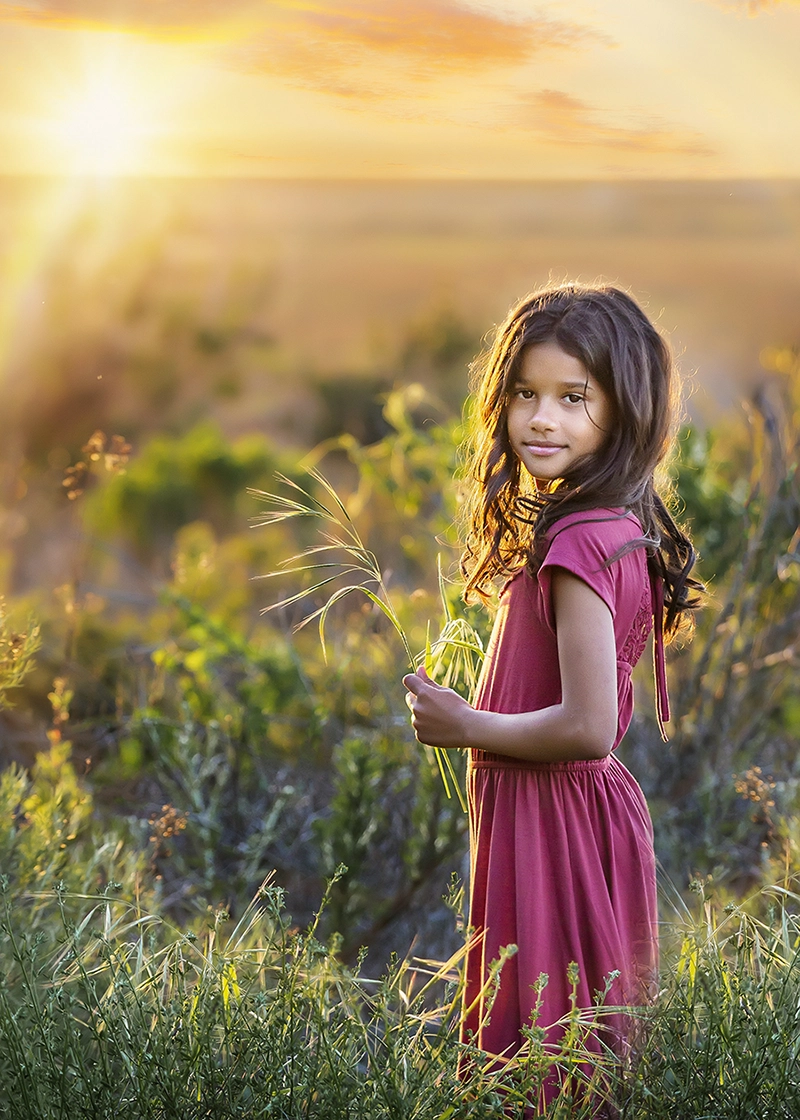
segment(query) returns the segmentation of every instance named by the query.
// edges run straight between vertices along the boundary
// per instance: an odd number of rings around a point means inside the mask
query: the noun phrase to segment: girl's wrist
[[[470,707],[463,722],[463,747],[471,749],[485,749],[485,741],[486,737],[483,733],[486,719],[491,713]]]

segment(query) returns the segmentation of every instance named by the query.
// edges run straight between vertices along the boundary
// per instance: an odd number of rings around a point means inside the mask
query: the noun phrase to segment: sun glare
[[[52,123],[53,136],[57,150],[53,152],[54,162],[65,164],[68,171],[77,174],[108,175],[134,173],[142,169],[142,161],[146,151],[148,135],[154,131],[147,119],[146,109],[141,99],[137,98],[135,89],[112,76],[108,76],[87,86],[73,98],[67,99]]]

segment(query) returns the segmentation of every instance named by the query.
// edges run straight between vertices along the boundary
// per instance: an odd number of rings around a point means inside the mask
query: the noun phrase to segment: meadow
[[[466,815],[432,755],[414,743],[399,681],[410,659],[426,655],[468,691],[491,620],[461,603],[456,579],[458,453],[465,366],[499,308],[471,312],[462,289],[429,287],[398,308],[381,336],[378,303],[420,264],[506,298],[475,265],[479,237],[503,260],[512,234],[480,196],[439,210],[408,187],[387,230],[387,197],[354,210],[352,188],[336,188],[326,225],[300,193],[274,187],[272,281],[245,202],[256,187],[237,185],[239,204],[222,211],[214,184],[187,193],[183,206],[144,183],[63,224],[5,316],[0,772],[0,1115],[11,1117],[491,1117],[523,1112],[548,1076],[563,1079],[551,1116],[592,1115],[601,1094],[625,1117],[795,1117],[800,1110],[797,1041],[800,853],[796,636],[800,619],[800,361],[777,298],[769,314],[735,312],[740,407],[724,409],[709,375],[712,415],[684,426],[670,470],[712,594],[692,640],[671,649],[669,667],[675,721],[667,751],[657,731],[648,666],[637,669],[638,711],[620,750],[651,803],[662,879],[663,977],[658,1002],[640,1012],[639,1042],[625,1065],[581,1058],[606,1009],[572,1015],[561,1051],[548,1053],[533,1022],[527,1051],[500,1072],[458,1041],[459,969],[466,932]],[[776,264],[790,243],[797,196],[789,186],[708,209],[744,271],[766,229],[771,290],[793,290]],[[287,559],[315,547],[336,519],[360,537],[360,563],[383,580],[340,598],[326,616],[324,657],[316,622],[296,625],[365,572],[352,572],[354,537],[335,556],[334,580],[315,597]],[[545,259],[561,205],[563,267],[578,238],[575,198],[514,191]],[[698,240],[697,211],[651,187],[641,195],[675,239]],[[597,189],[573,187],[577,197],[616,216],[619,266],[634,259],[636,214]],[[333,516],[275,519],[258,491],[298,498]],[[376,239],[407,271],[367,274]],[[231,233],[214,250],[197,232],[211,210]],[[485,216],[472,241],[452,232],[476,208]],[[440,631],[469,636],[469,648],[435,646]],[[665,291],[678,282],[677,257],[661,274]],[[312,470],[332,478],[342,507]],[[314,264],[301,258],[301,224]]]

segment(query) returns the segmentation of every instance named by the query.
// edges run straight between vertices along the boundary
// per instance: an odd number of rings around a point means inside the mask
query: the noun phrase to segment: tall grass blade
[[[318,469],[310,468],[308,474],[330,499],[328,504],[282,474],[277,476],[279,481],[301,495],[302,500],[257,490],[249,492],[272,507],[264,516],[253,519],[253,524],[259,526],[277,523],[291,517],[315,517],[334,527],[334,532],[321,531],[324,543],[312,545],[281,562],[279,568],[260,578],[301,574],[315,570],[330,570],[330,575],[264,609],[262,613],[290,606],[314,595],[341,577],[361,575],[361,580],[333,590],[324,603],[309,614],[297,625],[296,630],[317,619],[323,656],[327,662],[326,625],[331,608],[354,592],[360,592],[383,613],[401,640],[409,667],[413,672],[421,659],[432,679],[450,652],[450,661],[443,684],[448,688],[462,670],[469,690],[473,692],[477,677],[473,659],[484,654],[479,639],[464,620],[456,620],[448,603],[440,556],[437,561],[440,594],[445,617],[445,628],[435,642],[430,643],[429,631],[422,659],[413,656],[408,638],[390,597],[376,554],[366,547],[345,505],[332,485]],[[466,801],[449,752],[437,747],[431,749],[447,798],[455,791],[462,809],[466,812]],[[341,564],[334,560],[308,563],[313,557],[338,551],[344,555]]]

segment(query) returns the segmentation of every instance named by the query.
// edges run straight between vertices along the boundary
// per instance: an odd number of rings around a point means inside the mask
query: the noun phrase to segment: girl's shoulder
[[[556,521],[547,533],[544,554],[535,577],[543,616],[549,627],[555,632],[555,618],[552,601],[551,582],[554,568],[563,569],[577,576],[601,597],[615,618],[619,612],[624,619],[639,607],[647,582],[647,569],[645,543],[642,528],[637,518],[626,509],[602,507],[568,514]]]
[[[598,507],[592,509],[568,513],[553,523],[547,531],[544,542],[548,553],[558,540],[560,547],[568,544],[575,548],[582,543],[619,548],[643,536],[643,529],[638,519],[631,511],[618,507]]]

